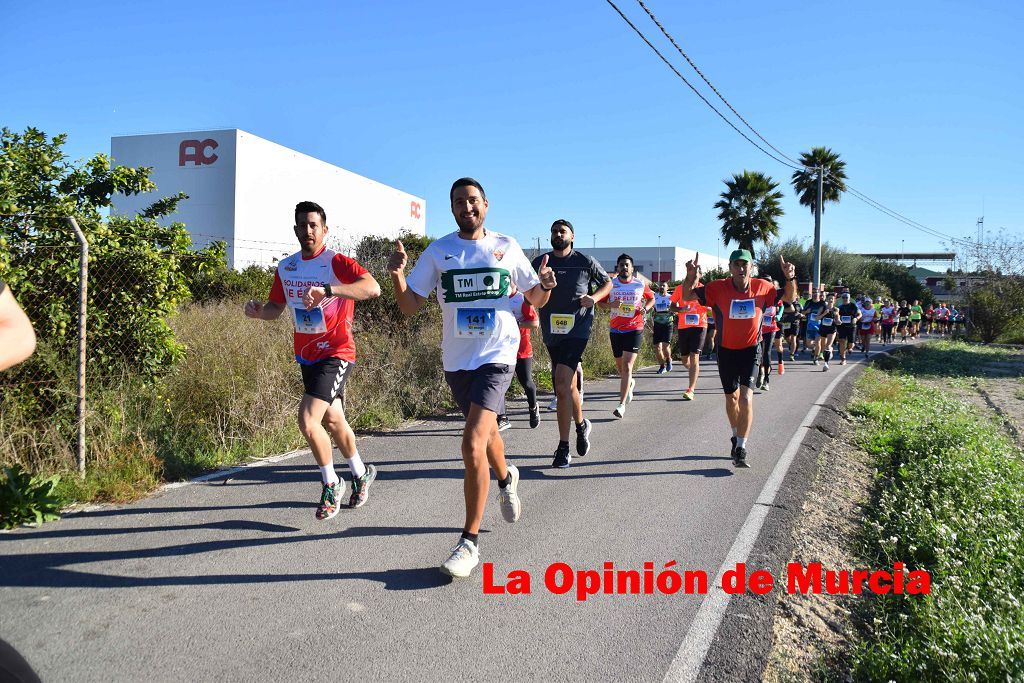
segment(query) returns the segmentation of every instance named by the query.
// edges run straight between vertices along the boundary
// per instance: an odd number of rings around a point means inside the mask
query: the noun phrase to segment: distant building
[[[315,201],[326,209],[329,245],[347,251],[352,249],[362,237],[372,234],[396,238],[402,231],[425,235],[426,200],[237,129],[222,129],[146,135],[119,136],[111,138],[111,155],[117,165],[152,167],[151,177],[159,192],[133,196],[115,195],[112,210],[114,214],[135,215],[157,199],[184,191],[190,198],[180,203],[177,212],[161,220],[166,224],[177,221],[184,223],[198,247],[219,239],[228,244],[228,264],[237,269],[251,264],[268,265],[299,248],[292,231],[294,206],[301,201]]]
[[[588,248],[584,245],[580,245],[580,250],[596,258],[609,273],[614,273],[617,257],[624,252],[633,257],[635,269],[646,278],[654,282],[682,280],[686,274],[685,262],[693,259],[696,252],[692,249],[674,246],[652,247],[612,247]],[[699,263],[704,272],[719,268],[728,269],[728,260],[701,252],[699,258]]]

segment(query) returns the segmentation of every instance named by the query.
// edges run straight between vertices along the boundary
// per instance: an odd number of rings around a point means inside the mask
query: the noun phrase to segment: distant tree
[[[839,203],[842,194],[846,189],[845,161],[841,160],[839,154],[826,147],[813,147],[811,151],[801,154],[800,161],[806,168],[794,172],[791,177],[791,183],[798,196],[799,204],[809,207],[813,216],[817,205],[817,172],[813,170],[823,166],[825,174],[822,185],[822,214],[829,202]]]
[[[755,257],[754,243],[761,242],[767,244],[779,234],[778,220],[784,212],[779,203],[783,195],[778,189],[778,185],[771,177],[761,173],[744,170],[741,174],[735,174],[731,180],[724,180],[727,190],[721,193],[721,198],[713,207],[719,210],[718,218],[721,222],[721,235],[725,246],[734,241],[741,248],[750,250]]]

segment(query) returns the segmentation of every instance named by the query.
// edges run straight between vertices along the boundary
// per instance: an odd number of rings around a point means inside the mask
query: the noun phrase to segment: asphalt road
[[[367,506],[319,523],[313,516],[320,489],[318,473],[308,453],[247,469],[233,477],[169,489],[136,504],[77,513],[43,527],[0,534],[0,636],[19,650],[46,681],[371,679],[380,680],[662,680],[673,665],[705,595],[597,594],[578,602],[575,591],[559,596],[544,588],[545,570],[558,561],[577,569],[643,569],[645,563],[706,572],[712,583],[775,465],[815,401],[843,368],[834,363],[830,373],[799,360],[773,379],[771,393],[757,393],[747,470],[733,470],[720,386],[714,364],[704,361],[695,402],[682,401],[686,370],[659,376],[651,368],[639,372],[635,398],[623,420],[613,418],[618,380],[588,382],[584,412],[594,422],[592,453],[563,471],[549,467],[558,438],[553,414],[543,410],[541,427],[529,430],[523,403],[510,403],[513,428],[504,433],[509,460],[521,468],[522,520],[505,524],[493,496],[488,505],[480,542],[482,562],[491,562],[500,584],[511,570],[525,570],[533,578],[530,595],[491,595],[483,592],[483,564],[470,579],[453,582],[437,570],[458,538],[463,517],[460,421],[454,417],[416,423],[398,432],[360,438],[360,453],[380,469]]]

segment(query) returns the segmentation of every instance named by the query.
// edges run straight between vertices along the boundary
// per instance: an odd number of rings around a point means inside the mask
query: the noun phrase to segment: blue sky
[[[483,182],[490,200],[489,226],[528,243],[560,216],[574,222],[579,246],[643,246],[678,244],[715,253],[720,241],[714,204],[730,175],[748,169],[765,172],[784,185],[782,236],[804,238],[813,234],[813,217],[792,195],[788,169],[760,153],[729,128],[676,78],[603,0],[527,1],[509,3],[366,2],[210,3],[45,2],[8,4],[0,31],[0,58],[5,66],[0,125],[69,133],[68,152],[74,159],[108,151],[111,135],[235,126],[428,199],[428,233],[436,236],[454,229],[446,195],[452,179],[469,174]],[[901,213],[944,233],[971,238],[984,205],[987,229],[1024,234],[1019,202],[1024,194],[1024,74],[1016,48],[1024,28],[1024,4],[1015,2],[687,3],[652,0],[646,3],[715,85],[762,134],[791,157],[820,144],[842,154],[852,186]],[[824,211],[823,236],[832,243],[857,251],[937,250],[941,243],[847,197]],[[615,1],[692,82],[700,82],[634,0]]]

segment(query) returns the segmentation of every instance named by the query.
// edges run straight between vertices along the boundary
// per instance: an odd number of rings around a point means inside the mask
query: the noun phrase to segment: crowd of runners
[[[636,388],[635,371],[647,321],[651,320],[659,374],[676,371],[672,356],[679,358],[689,380],[681,398],[693,402],[702,356],[716,360],[731,431],[730,452],[735,468],[748,468],[747,442],[753,420],[753,390],[769,391],[772,375],[784,375],[786,365],[802,358],[828,372],[837,352],[840,366],[854,353],[870,354],[872,342],[910,341],[924,333],[955,334],[963,313],[944,305],[925,309],[918,303],[818,289],[800,301],[794,266],[780,258],[781,283],[757,277],[751,252],[738,248],[729,256],[729,277],[702,283],[698,256],[686,263],[686,278],[670,292],[667,283],[652,285],[638,274],[630,254],[619,255],[613,277],[593,257],[574,249],[574,226],[565,218],[550,225],[551,250],[530,261],[514,238],[484,228],[489,202],[479,181],[462,177],[450,187],[451,210],[459,229],[429,244],[406,275],[408,256],[398,240],[387,266],[400,311],[412,317],[435,293],[442,313],[441,359],[447,384],[465,419],[461,442],[465,505],[463,532],[440,570],[454,577],[467,577],[479,562],[479,534],[493,471],[498,483],[498,504],[505,521],[514,523],[522,516],[518,469],[506,460],[502,431],[510,426],[504,401],[514,375],[527,398],[530,429],[540,426],[540,406],[533,374],[532,330],[538,327],[550,359],[558,438],[551,467],[564,469],[591,451],[592,422],[584,417],[582,357],[591,337],[596,307],[609,309],[609,338],[619,376],[618,399],[611,413],[620,420],[626,416]],[[358,262],[327,247],[327,216],[318,203],[302,202],[295,207],[295,235],[302,249],[279,262],[268,300],[246,302],[245,316],[270,321],[287,312],[294,322],[294,350],[305,388],[297,420],[321,473],[322,491],[315,518],[326,521],[339,513],[346,485],[334,469],[332,438],[350,471],[349,509],[365,505],[377,473],[374,465],[362,461],[344,411],[344,386],[357,358],[352,326],[355,302],[380,296],[379,283]]]

